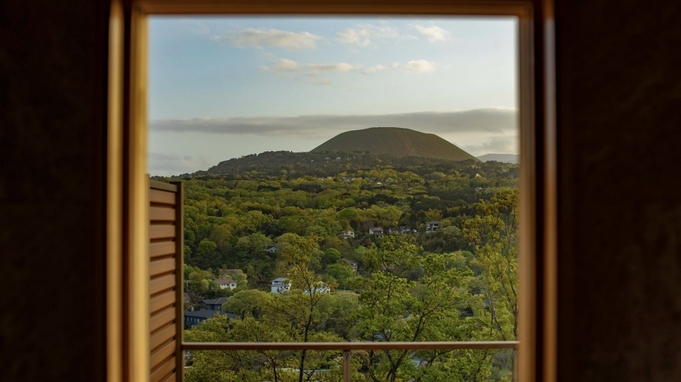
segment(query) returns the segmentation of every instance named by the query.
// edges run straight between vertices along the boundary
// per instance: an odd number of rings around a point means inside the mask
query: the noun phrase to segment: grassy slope
[[[387,154],[397,157],[414,156],[455,160],[477,159],[458,147],[434,134],[428,134],[404,128],[386,127],[375,127],[362,130],[344,132],[329,140],[311,151],[315,152],[336,150],[343,151],[365,150],[377,154]]]

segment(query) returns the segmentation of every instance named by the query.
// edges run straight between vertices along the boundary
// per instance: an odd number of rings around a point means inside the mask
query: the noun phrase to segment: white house
[[[343,239],[353,238],[353,240],[355,236],[354,231],[348,230],[350,231],[345,231],[341,232],[338,236]]]
[[[231,279],[218,279],[214,281],[216,282],[215,283],[219,285],[221,289],[226,289],[228,288],[232,290],[236,288],[237,287],[237,283],[235,280]]]
[[[291,289],[291,284],[288,280],[288,279],[284,277],[280,277],[272,281],[271,288],[271,292],[273,293],[277,293],[282,294],[287,291]]]
[[[382,236],[384,235],[384,231],[383,228],[379,227],[374,227],[369,229],[369,234],[371,235],[378,236]]]
[[[278,251],[276,247],[274,246],[270,246],[266,247],[265,251],[269,253],[276,254]]]
[[[426,223],[426,233],[431,233],[437,231],[439,228],[440,222],[438,221],[430,221]]]
[[[323,283],[322,283],[318,286],[314,287],[314,293],[317,294],[324,293],[328,293],[331,291],[330,288]],[[310,295],[311,293],[310,289],[306,289],[305,292],[305,294]]]
[[[399,229],[401,234],[411,233],[412,231],[412,230],[411,226],[400,226]]]

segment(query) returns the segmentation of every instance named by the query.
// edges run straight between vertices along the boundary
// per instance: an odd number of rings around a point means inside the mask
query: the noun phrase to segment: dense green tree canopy
[[[222,309],[238,316],[229,320],[220,315],[186,331],[187,341],[386,341],[447,341],[514,340],[517,335],[517,165],[494,162],[453,162],[415,158],[392,159],[360,153],[346,154],[353,160],[327,161],[316,155],[283,153],[265,154],[220,167],[218,171],[182,177],[185,187],[185,280],[190,302],[221,295],[230,296]],[[508,351],[415,351],[359,352],[352,359],[353,381],[510,381],[513,354]],[[187,381],[340,381],[339,352],[260,352],[193,352]],[[239,269],[240,286],[235,290],[220,290],[214,281],[228,270]],[[270,280],[282,276],[290,282],[290,289],[282,293],[271,293]],[[438,229],[426,231],[426,222],[438,221]],[[371,235],[369,229],[381,227],[381,234]]]

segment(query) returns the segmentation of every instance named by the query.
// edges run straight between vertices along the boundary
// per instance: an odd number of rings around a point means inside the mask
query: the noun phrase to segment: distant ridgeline
[[[257,175],[272,176],[293,175],[332,176],[344,171],[350,171],[380,168],[392,168],[403,171],[425,172],[444,171],[455,165],[459,167],[472,165],[480,161],[476,158],[449,142],[433,134],[428,134],[401,128],[371,128],[363,130],[351,131],[340,134],[307,153],[296,153],[285,151],[267,152],[226,160],[206,171],[196,172],[195,176],[212,174],[229,175]]]

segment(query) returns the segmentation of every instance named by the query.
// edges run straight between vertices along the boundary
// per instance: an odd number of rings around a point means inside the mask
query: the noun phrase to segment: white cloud
[[[412,60],[408,61],[404,68],[406,71],[410,72],[425,73],[429,73],[435,71],[435,63],[431,61],[420,59],[422,60]]]
[[[299,32],[285,31],[274,29],[259,29],[249,28],[223,36],[214,36],[212,40],[220,41],[224,41],[234,46],[241,47],[253,46],[259,48],[267,46],[277,47],[292,50],[312,49],[316,48],[316,43],[321,37],[308,32]]]
[[[430,42],[443,41],[448,40],[449,32],[439,27],[433,25],[428,27],[420,26],[416,26],[416,28],[421,35],[426,37]]]
[[[311,64],[306,66],[311,70],[318,72],[348,72],[354,70],[355,68],[353,65],[345,63],[341,63],[337,64]]]
[[[379,64],[379,65],[372,66],[368,68],[363,70],[362,73],[367,74],[371,74],[384,71],[390,69],[386,66],[382,65]]]
[[[475,156],[478,156],[491,153],[517,153],[519,148],[518,145],[518,137],[515,133],[511,135],[501,136],[487,137],[485,141],[479,144],[466,145],[462,146],[463,149]]]
[[[494,142],[496,146],[479,147],[479,149],[502,149],[501,144],[509,144],[506,135],[516,130],[517,116],[515,109],[491,108],[451,112],[426,112],[374,115],[308,115],[293,117],[244,117],[224,119],[215,119],[199,118],[180,120],[155,120],[150,122],[150,129],[155,133],[177,133],[188,132],[218,134],[232,134],[239,135],[250,134],[264,136],[274,135],[307,137],[316,136],[326,136],[343,131],[360,129],[377,126],[388,126],[412,128],[431,133],[444,134],[486,132],[500,138],[499,142]],[[325,78],[314,75],[300,76],[300,81],[309,82],[319,81],[324,82]]]
[[[402,64],[398,63],[394,63],[389,66],[379,64],[372,66],[366,68],[360,65],[355,65],[347,63],[317,64],[302,64],[286,58],[282,58],[266,66],[259,66],[261,70],[277,74],[297,72],[310,76],[316,73],[349,73],[372,74],[387,71],[395,71],[421,73],[435,72],[437,64],[435,62],[426,60],[411,60]],[[328,84],[328,79],[325,79],[325,84]],[[310,82],[308,81],[298,81],[301,82]]]
[[[276,73],[281,72],[303,72],[314,73],[329,72],[346,73],[356,69],[354,65],[346,63],[328,64],[300,64],[292,60],[283,58],[278,60],[267,66],[261,66],[260,68],[264,70]]]
[[[380,39],[395,38],[399,37],[399,33],[394,28],[387,26],[377,26],[366,24],[362,25],[358,25],[353,28],[349,28],[342,32],[337,32],[337,41],[343,44],[361,47],[366,47],[373,44],[375,40]]]
[[[277,61],[272,64],[270,70],[275,71],[280,71],[278,72],[285,71],[283,72],[300,71],[303,67],[296,62],[292,60],[283,58]]]
[[[170,175],[179,175],[185,173],[192,173],[201,170],[205,170],[215,164],[215,160],[190,156],[186,155],[184,156],[172,154],[157,153],[151,152],[148,158],[148,170],[151,175],[169,176]]]

